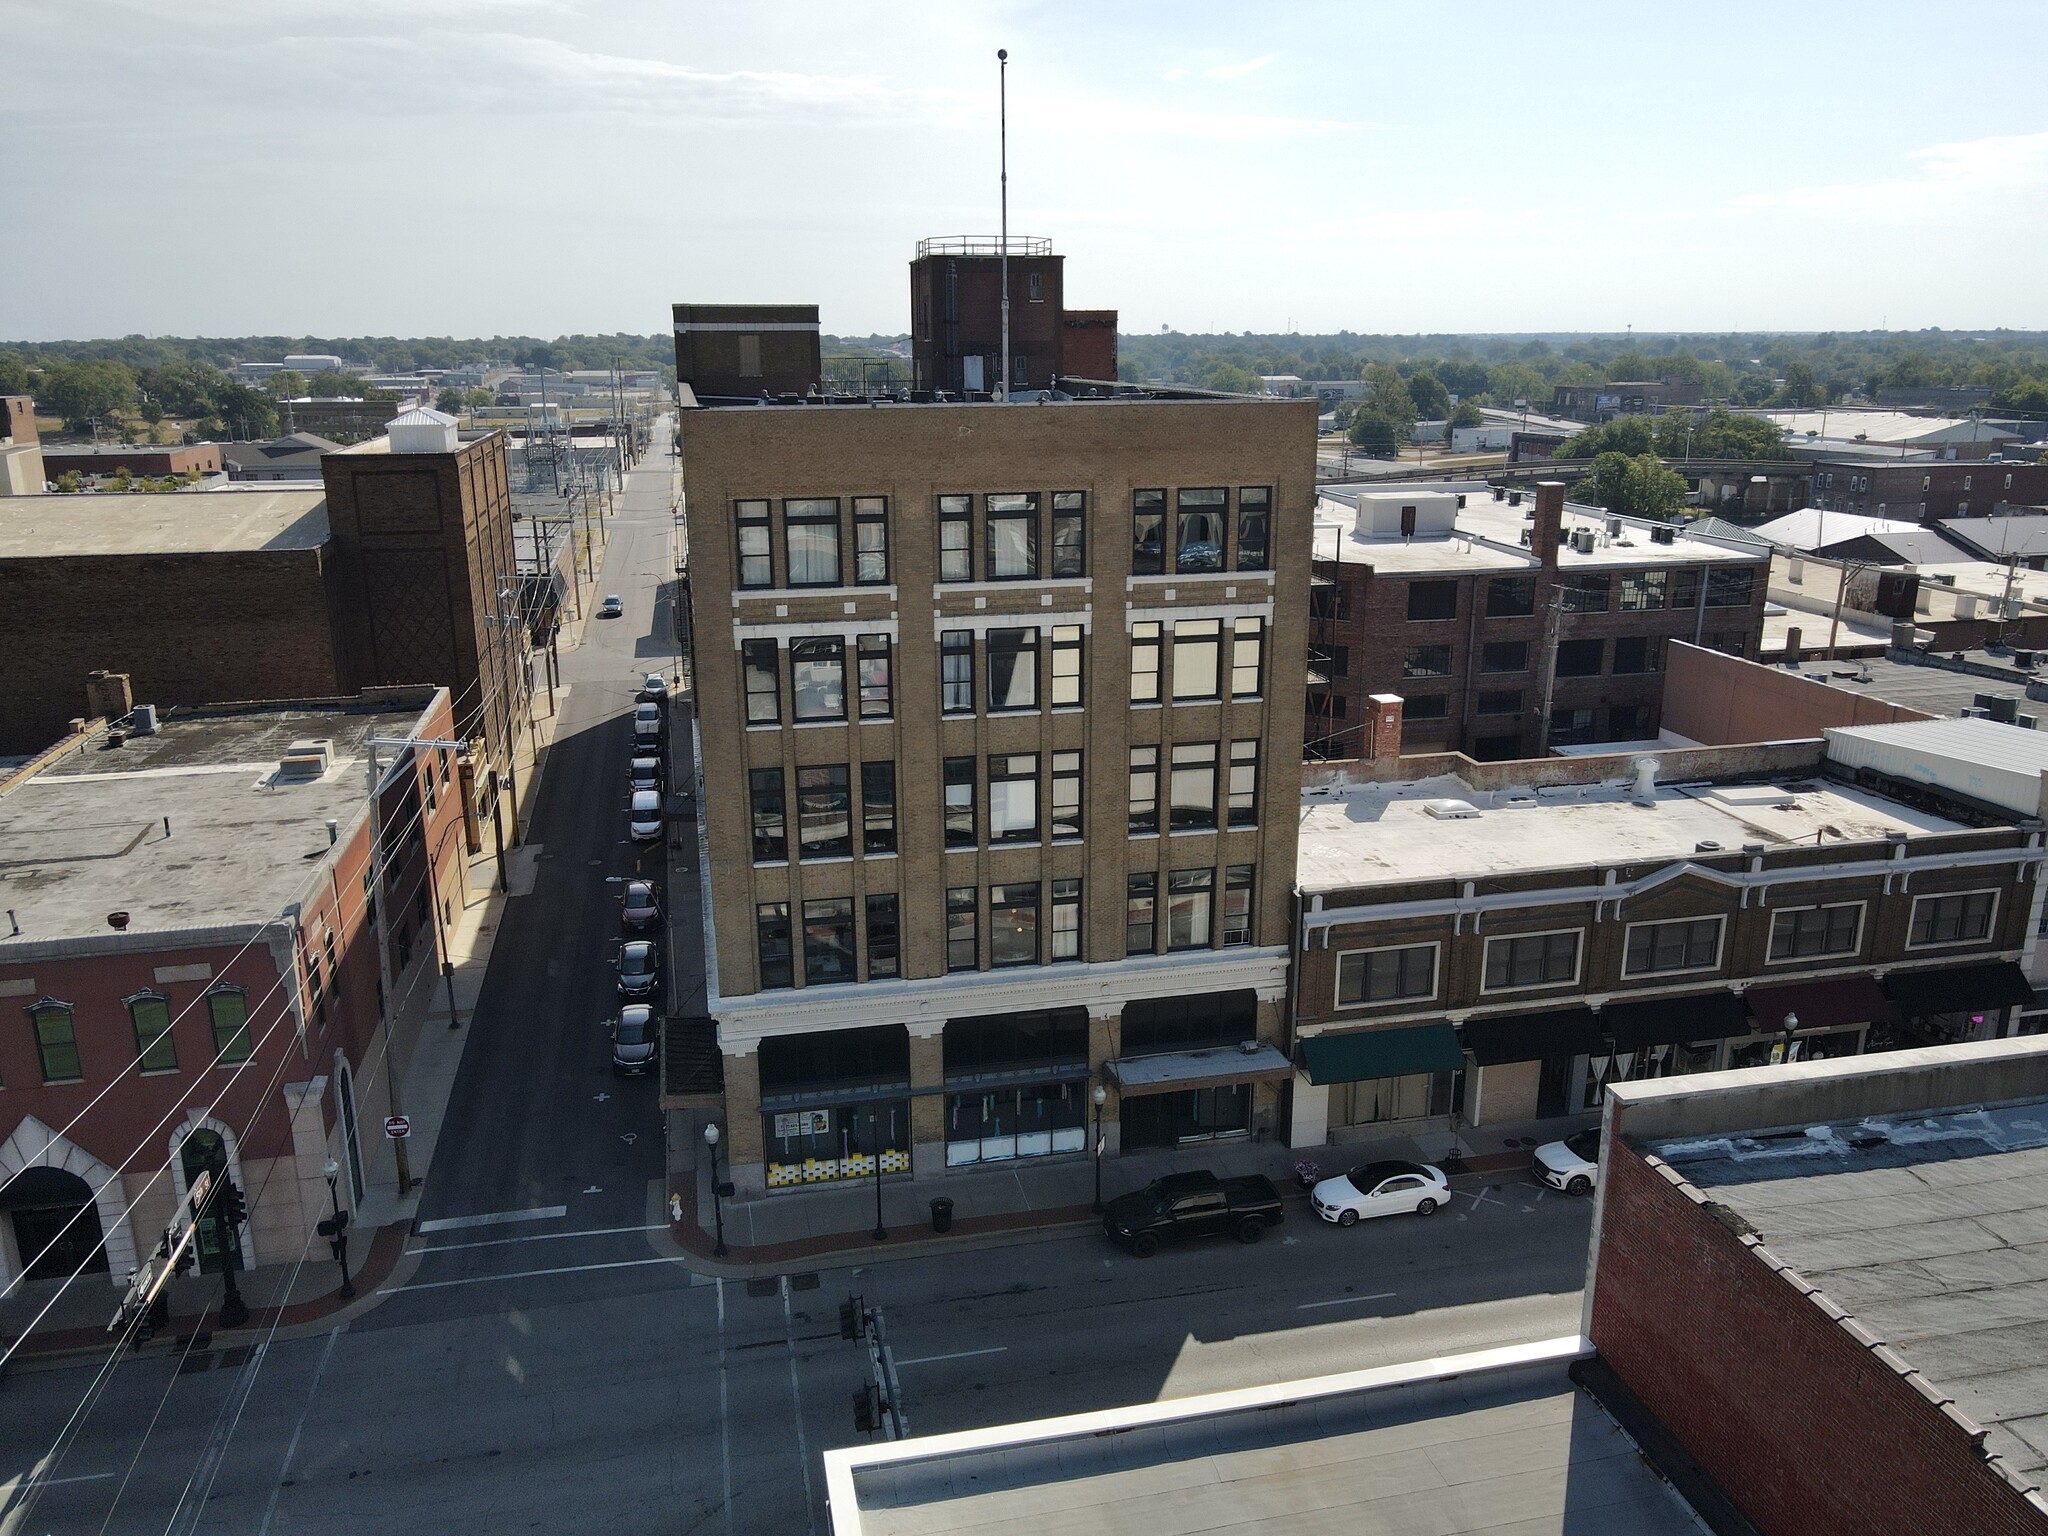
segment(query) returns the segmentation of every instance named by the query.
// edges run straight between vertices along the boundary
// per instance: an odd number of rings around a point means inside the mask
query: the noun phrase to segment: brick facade
[[[1961,458],[1938,461],[1919,460],[1893,464],[1816,459],[1812,466],[1812,504],[1816,507],[1932,524],[1942,519],[1989,516],[2010,506],[2035,507],[2048,504],[2048,464],[2002,462]]]

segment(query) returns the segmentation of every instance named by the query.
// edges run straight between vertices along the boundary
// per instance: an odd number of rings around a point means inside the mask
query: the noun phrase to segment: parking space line
[[[1388,1299],[1393,1299],[1397,1293],[1388,1292],[1344,1297],[1301,1304],[1297,1304],[1297,1310],[1308,1310]]]
[[[1505,1202],[1491,1197],[1487,1189],[1484,1188],[1470,1192],[1473,1202],[1474,1211],[1483,1203],[1505,1203]]]

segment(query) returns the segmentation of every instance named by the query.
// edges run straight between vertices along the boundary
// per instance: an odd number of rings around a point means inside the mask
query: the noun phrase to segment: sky
[[[1923,5],[1343,3],[699,3],[695,0],[0,0],[0,108],[10,211],[0,219],[0,340],[134,334],[490,335],[665,331],[672,302],[818,302],[827,333],[903,332],[915,241],[998,228],[997,48],[1008,48],[1010,229],[1053,239],[1075,307],[1116,307],[1133,331],[1375,332],[2048,328],[2048,94],[2033,88],[2048,7],[2038,3]]]

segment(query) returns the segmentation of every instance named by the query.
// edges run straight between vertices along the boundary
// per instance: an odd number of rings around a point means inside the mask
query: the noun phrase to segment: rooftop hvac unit
[[[1619,538],[1622,532],[1622,520],[1618,517],[1608,517],[1605,524],[1607,536],[1611,539]]]
[[[1507,500],[1509,505],[1519,507],[1522,502],[1522,492],[1519,490],[1513,490],[1508,493]]]
[[[1497,502],[1504,500],[1506,492],[1504,487],[1496,485],[1491,487],[1492,495],[1493,500]]]
[[[1675,544],[1676,529],[1664,523],[1651,527],[1650,534],[1652,542],[1667,545]]]
[[[2013,723],[2022,728],[2033,730],[2037,728],[2037,716],[2025,714],[2019,714]]]

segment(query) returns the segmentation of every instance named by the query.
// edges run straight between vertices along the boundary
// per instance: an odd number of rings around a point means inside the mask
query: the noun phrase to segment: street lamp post
[[[1782,1027],[1785,1035],[1783,1061],[1789,1064],[1793,1059],[1794,1035],[1799,1025],[1798,1016],[1793,1012],[1789,1012],[1784,1016]]]
[[[714,1256],[723,1257],[729,1252],[723,1236],[722,1213],[722,1191],[718,1178],[717,1151],[720,1138],[720,1130],[716,1123],[707,1123],[704,1129],[704,1137],[711,1159],[712,1186],[714,1197],[715,1235]]]
[[[1102,1195],[1102,1155],[1104,1148],[1102,1128],[1102,1115],[1107,1098],[1106,1087],[1098,1085],[1093,1089],[1092,1098],[1094,1109],[1094,1198],[1091,1208],[1092,1212],[1099,1215],[1105,1210]]]
[[[341,1270],[342,1281],[338,1294],[344,1300],[353,1298],[357,1293],[350,1276],[347,1260],[347,1231],[350,1215],[339,1206],[337,1183],[341,1165],[334,1159],[328,1158],[323,1165],[323,1172],[329,1187],[333,1214],[330,1221],[320,1225],[329,1229],[324,1235],[328,1235],[333,1254]]]
[[[874,1113],[874,1125],[876,1145],[874,1153],[874,1179],[876,1224],[872,1236],[875,1241],[886,1241],[887,1233],[883,1217],[882,1159],[883,1142],[881,1112],[878,1106]]]

